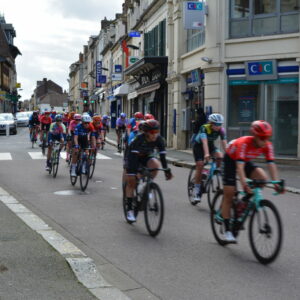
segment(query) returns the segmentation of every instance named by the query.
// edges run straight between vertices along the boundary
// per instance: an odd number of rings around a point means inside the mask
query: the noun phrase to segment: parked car
[[[8,123],[9,127],[9,132],[13,134],[17,134],[17,124],[15,119],[13,115],[14,114],[8,113],[0,113],[0,133],[6,133],[6,126]]]
[[[16,118],[17,126],[28,126],[29,122],[29,117],[27,112],[20,112],[16,113]]]

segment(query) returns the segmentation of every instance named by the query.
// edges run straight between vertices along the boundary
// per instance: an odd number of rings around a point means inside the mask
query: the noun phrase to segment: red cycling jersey
[[[41,117],[40,122],[43,124],[51,124],[52,122],[52,118],[49,116],[45,116],[45,115]]]
[[[244,136],[234,140],[229,143],[226,152],[229,156],[231,159],[241,161],[247,162],[261,155],[263,153],[267,161],[274,161],[274,157],[273,146],[272,144],[269,140],[263,148],[259,148],[255,147],[254,142],[254,137],[252,136]]]

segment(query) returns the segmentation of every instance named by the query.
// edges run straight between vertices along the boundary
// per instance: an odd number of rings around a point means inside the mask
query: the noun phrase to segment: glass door
[[[272,141],[274,145],[276,155],[291,156],[297,156],[298,130],[298,107],[299,103],[298,98],[299,88],[297,83],[288,83],[286,84],[267,84],[266,87],[267,98],[266,105],[266,119],[272,124],[274,132]]]

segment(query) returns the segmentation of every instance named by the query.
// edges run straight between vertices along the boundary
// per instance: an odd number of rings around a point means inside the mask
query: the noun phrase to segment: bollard
[[[6,124],[6,136],[9,136],[9,124]]]

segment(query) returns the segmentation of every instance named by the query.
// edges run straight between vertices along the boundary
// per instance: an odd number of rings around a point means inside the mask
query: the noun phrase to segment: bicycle
[[[45,155],[46,150],[47,146],[47,132],[43,131],[42,145],[41,146],[42,150],[42,154]]]
[[[119,143],[118,148],[118,152],[121,153],[123,152],[121,151],[125,151],[126,134],[126,131],[125,130],[121,130],[120,142]]]
[[[32,129],[32,131],[30,135],[30,140],[32,144],[32,148],[34,148],[34,145],[37,141],[38,130],[37,126],[34,126]]]
[[[164,202],[162,193],[160,187],[153,180],[151,176],[151,171],[166,171],[166,169],[158,168],[152,168],[152,169],[143,167],[145,168],[140,169],[141,178],[137,175],[138,182],[135,190],[132,205],[135,217],[137,218],[139,211],[144,211],[144,215],[145,223],[147,230],[150,236],[154,237],[158,235],[161,230],[163,222],[164,216]],[[127,219],[128,206],[127,202],[126,191],[126,182],[123,185],[123,209],[125,220],[130,224],[134,223]]]
[[[72,176],[71,174],[71,170],[72,166],[71,164],[70,171],[70,179],[71,183],[74,187],[77,181],[77,179],[78,175],[80,179],[80,186],[82,191],[85,191],[88,185],[90,173],[90,164],[88,154],[84,151],[89,150],[91,150],[91,148],[85,148],[87,149],[83,149],[83,151],[80,150],[78,154],[78,158],[76,168],[76,172],[77,176]]]
[[[272,202],[263,198],[262,191],[262,185],[269,184],[278,184],[284,191],[284,180],[276,181],[249,180],[248,185],[252,188],[253,194],[246,194],[243,192],[237,192],[234,199],[231,211],[231,216],[230,223],[232,232],[235,237],[238,237],[240,231],[244,229],[244,225],[249,216],[249,239],[251,248],[254,255],[259,262],[263,264],[268,264],[274,261],[277,257],[281,249],[283,232],[281,220],[278,210]],[[216,240],[220,245],[224,246],[229,243],[223,238],[225,230],[223,220],[221,216],[221,206],[223,197],[223,190],[219,190],[216,194],[213,201],[213,205],[210,218],[213,234]],[[244,208],[240,212],[239,207],[241,203],[244,204]],[[258,245],[259,242],[266,242],[262,246]],[[264,254],[263,250],[270,251],[270,253]],[[241,195],[245,195],[242,200],[238,198]],[[270,241],[275,236],[275,242]],[[271,221],[275,222],[272,227]],[[258,234],[259,238],[256,238],[256,234]]]
[[[222,182],[221,173],[219,169],[217,169],[216,163],[216,159],[212,158],[210,162],[205,165],[202,172],[202,177],[201,186],[202,194],[207,194],[207,198],[210,210],[211,208],[212,210],[212,200],[213,194],[220,190],[222,187]],[[194,181],[196,166],[193,166],[190,171],[188,178],[187,187],[188,197],[190,202],[194,207],[197,203],[193,201]]]
[[[97,149],[92,149],[89,157],[90,163],[90,168],[89,179],[92,179],[95,169],[97,154]]]
[[[59,161],[60,153],[60,146],[61,146],[60,142],[56,141],[55,141],[53,145],[53,149],[52,150],[50,164],[51,166],[49,170],[49,173],[50,175],[52,171],[52,175],[54,179],[55,178],[57,174],[58,170]]]

